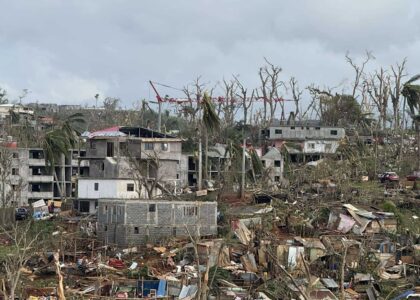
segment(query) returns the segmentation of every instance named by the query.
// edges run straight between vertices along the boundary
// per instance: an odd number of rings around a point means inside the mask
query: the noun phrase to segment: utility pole
[[[202,140],[200,135],[199,141],[199,145],[198,156],[199,160],[198,165],[198,182],[197,186],[198,190],[201,190],[202,188]]]
[[[153,89],[156,94],[157,101],[158,107],[158,120],[157,131],[160,132],[161,130],[161,112],[163,99],[162,99],[157,90],[153,84],[152,81],[149,80],[149,83]],[[155,103],[157,102],[153,102],[151,103]]]
[[[245,198],[245,181],[246,177],[245,175],[246,157],[246,138],[244,138],[243,141],[243,145],[242,162],[242,172],[241,189],[241,200],[244,200]]]

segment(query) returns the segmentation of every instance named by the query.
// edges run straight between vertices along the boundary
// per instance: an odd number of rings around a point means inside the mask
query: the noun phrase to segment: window
[[[134,227],[134,234],[139,234],[139,227]]]
[[[177,172],[176,177],[176,179],[179,179],[179,174]]]
[[[107,157],[114,157],[114,143],[112,142],[107,142]]]
[[[320,130],[320,127],[315,127],[315,130]]]
[[[144,148],[144,150],[154,150],[154,144],[152,143],[145,143]]]
[[[94,190],[97,191],[99,190],[99,183],[94,183]]]
[[[309,149],[315,149],[315,143],[309,143],[308,146]]]
[[[184,207],[184,216],[197,216],[198,208],[194,206],[189,206],[191,207]]]
[[[90,208],[90,204],[89,201],[79,201],[79,211],[81,212],[88,213]]]
[[[337,130],[331,130],[330,133],[332,135],[337,135],[338,134]]]
[[[12,168],[12,175],[18,175],[18,168]]]
[[[295,127],[293,126],[289,128],[292,130],[295,130]]]
[[[281,161],[279,160],[275,160],[274,162],[274,166],[277,167],[281,167]]]
[[[33,184],[29,186],[30,190],[30,191],[35,192],[41,192],[41,185],[39,184]]]
[[[266,167],[266,161],[264,160],[261,161],[263,167]]]
[[[275,176],[274,179],[275,182],[279,182],[280,180],[280,176]]]
[[[104,225],[104,231],[106,232],[108,228],[107,225]]]
[[[134,184],[132,183],[128,183],[127,186],[127,191],[132,192],[134,191]]]
[[[155,212],[156,210],[156,204],[149,204],[149,209],[148,207],[149,212]]]
[[[282,130],[280,129],[275,129],[275,134],[282,134]]]
[[[169,147],[168,143],[161,143],[161,150],[164,151],[168,151],[169,149]]]
[[[90,149],[96,149],[96,142],[92,140],[90,142]]]
[[[103,162],[101,162],[101,170],[104,171],[105,167]]]
[[[19,158],[19,153],[17,152],[13,152],[12,157],[15,158]]]

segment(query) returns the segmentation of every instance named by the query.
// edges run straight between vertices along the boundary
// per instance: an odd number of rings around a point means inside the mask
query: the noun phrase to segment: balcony
[[[29,166],[44,166],[46,165],[45,160],[44,158],[39,159],[29,158],[29,161],[28,162]]]
[[[28,177],[28,182],[41,182],[39,183],[48,182],[53,182],[53,176],[51,175],[31,175],[29,176]]]
[[[80,163],[80,167],[89,167],[89,161],[87,160],[81,160]],[[78,167],[78,160],[72,159],[71,161],[71,165],[74,167],[72,168],[77,167]]]
[[[28,198],[38,198],[48,200],[53,198],[53,192],[44,192],[46,191],[40,192],[34,192],[30,191],[32,192],[28,192]]]

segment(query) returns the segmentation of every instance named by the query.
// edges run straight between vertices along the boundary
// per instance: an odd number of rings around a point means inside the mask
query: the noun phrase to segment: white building
[[[276,183],[280,182],[283,178],[284,165],[284,161],[281,153],[280,150],[274,147],[271,147],[266,154],[261,157],[261,160],[263,165],[269,172],[268,176],[269,176],[271,183]]]
[[[275,127],[270,127],[262,131],[262,134],[269,146],[275,147],[280,149],[285,148],[289,155],[289,158],[292,162],[317,160],[326,155],[330,155],[336,153],[341,141],[345,136],[345,129],[340,127],[305,125],[303,122],[302,124],[282,125]]]
[[[80,178],[78,181],[78,199],[74,201],[75,208],[81,212],[86,213],[96,213],[98,203],[98,199],[147,199],[148,197],[146,189],[144,187],[140,188],[137,180],[131,179],[108,179]],[[153,192],[154,196],[160,195],[162,190],[156,188]]]

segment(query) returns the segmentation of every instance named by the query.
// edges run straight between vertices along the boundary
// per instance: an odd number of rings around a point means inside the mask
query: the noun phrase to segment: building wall
[[[261,159],[264,163],[266,169],[270,169],[269,176],[271,181],[274,182],[279,182],[283,177],[284,162],[281,156],[277,158],[264,158],[264,157]],[[280,161],[280,166],[277,166],[279,165],[275,163]]]
[[[339,146],[339,142],[338,141],[326,140],[328,141],[320,140],[308,140],[303,143],[304,147],[303,148],[303,153],[309,154],[312,153],[317,153],[334,154]]]
[[[204,236],[213,235],[217,233],[217,202],[211,202],[168,201],[162,200],[118,200],[100,199],[98,205],[98,236],[102,241],[110,243],[115,243],[121,246],[125,246],[143,244],[149,241],[154,242],[158,242],[166,237],[175,236],[184,237],[189,236],[189,232],[193,236],[199,235]]]
[[[284,140],[293,139],[297,140],[312,139],[328,139],[337,140],[341,139],[345,137],[345,129],[337,127],[317,127],[295,126],[281,126],[277,127],[272,127],[268,128],[269,133],[268,140]]]
[[[78,197],[81,199],[88,199],[111,198],[115,199],[128,198],[139,198],[136,180],[122,179],[84,179],[80,178],[78,184]],[[134,191],[127,191],[127,184],[134,184]],[[98,187],[98,191],[95,190],[95,183]]]
[[[32,202],[42,199],[46,200],[55,199],[60,199],[60,195],[51,169],[47,167],[43,154],[43,149],[39,148],[17,148],[10,150],[12,154],[12,167],[18,169],[17,175],[13,175],[11,179],[12,184],[19,182],[21,187],[18,198],[16,196],[18,206],[25,206]],[[63,156],[57,161],[56,170],[57,176],[65,198],[72,198],[74,195],[73,187],[74,183],[74,178],[77,174],[78,170],[78,166],[77,159],[73,159],[78,156],[78,150],[71,150],[67,158]],[[86,165],[80,169],[87,169]]]

